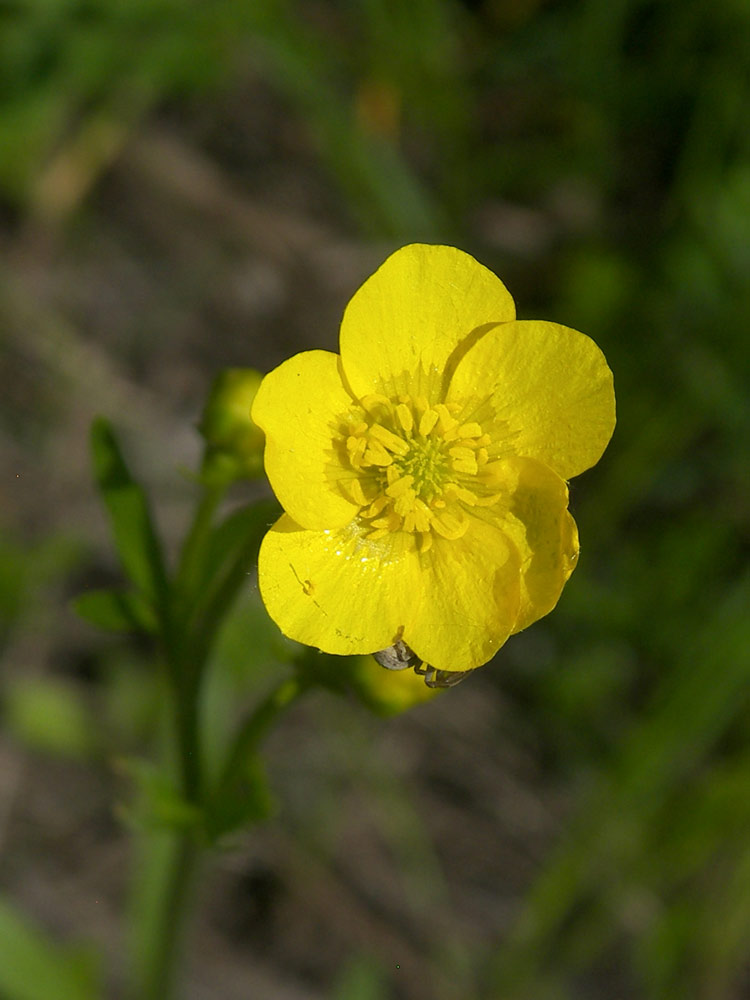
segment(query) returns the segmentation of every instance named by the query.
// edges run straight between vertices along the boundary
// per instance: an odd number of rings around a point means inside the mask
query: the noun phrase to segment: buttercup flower
[[[415,244],[397,250],[355,294],[345,311],[340,332],[340,355],[318,350],[297,354],[267,375],[258,390],[251,416],[266,433],[265,466],[271,484],[286,513],[266,534],[259,556],[259,588],[269,614],[288,637],[334,654],[372,653],[400,644],[437,671],[467,671],[485,663],[511,636],[552,610],[579,556],[577,530],[569,511],[566,481],[596,463],[611,437],[615,420],[612,375],[599,348],[584,334],[547,321],[516,321],[513,300],[499,279],[466,253],[451,247]]]

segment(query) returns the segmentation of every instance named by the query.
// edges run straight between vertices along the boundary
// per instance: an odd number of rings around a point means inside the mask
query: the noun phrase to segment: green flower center
[[[460,421],[460,407],[455,404],[429,404],[426,399],[403,396],[393,400],[378,394],[361,399],[361,408],[347,423],[344,434],[346,462],[354,473],[353,478],[341,480],[341,485],[349,497],[360,506],[360,516],[370,538],[376,538],[397,530],[419,534],[423,552],[431,545],[433,532],[445,538],[459,538],[468,529],[467,508],[493,505],[500,497],[490,492],[489,450],[492,440],[476,421]]]
[[[428,502],[441,493],[449,472],[449,460],[442,442],[436,438],[429,438],[424,441],[412,441],[410,451],[402,458],[394,458],[394,464],[404,476],[411,476],[413,480],[412,488],[417,496]]]

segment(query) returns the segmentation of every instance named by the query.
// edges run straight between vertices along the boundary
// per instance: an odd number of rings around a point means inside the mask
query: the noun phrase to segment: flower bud
[[[253,368],[231,368],[220,371],[213,383],[198,427],[206,443],[201,474],[208,483],[227,484],[239,479],[258,478],[263,470],[264,433],[251,419],[250,411],[263,376]]]
[[[372,655],[356,657],[351,676],[352,688],[359,699],[376,714],[384,717],[395,716],[417,705],[430,700],[439,694],[439,690],[426,686],[423,678],[415,673],[413,669],[393,670],[383,668]]]

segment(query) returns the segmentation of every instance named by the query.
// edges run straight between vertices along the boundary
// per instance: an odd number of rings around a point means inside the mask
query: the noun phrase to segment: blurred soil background
[[[571,485],[582,542],[581,561],[553,615],[509,642],[494,662],[457,688],[396,719],[377,721],[356,704],[322,694],[292,710],[266,747],[277,807],[272,821],[237,841],[208,873],[187,959],[185,997],[272,1000],[465,1000],[741,1000],[750,996],[750,394],[750,7],[742,0],[454,0],[214,0],[22,0],[0,4],[0,930],[22,919],[63,943],[104,950],[109,995],[119,997],[123,976],[128,843],[128,785],[118,761],[154,746],[157,690],[149,655],[130,639],[100,635],[74,617],[68,601],[82,589],[120,579],[88,466],[88,426],[103,413],[122,431],[132,463],[152,489],[160,526],[173,545],[187,525],[201,443],[195,428],[212,377],[226,365],[270,368],[298,349],[335,347],[342,308],[361,281],[397,246],[418,240],[458,245],[498,272],[516,298],[521,318],[548,318],[585,331],[602,347],[615,373],[619,423],[603,462]],[[263,623],[251,583],[219,653],[249,702],[269,684],[269,672],[243,665]]]

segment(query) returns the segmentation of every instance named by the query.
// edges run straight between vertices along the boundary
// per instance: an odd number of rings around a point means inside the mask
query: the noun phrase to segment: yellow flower
[[[266,433],[265,466],[270,483],[286,512],[266,535],[259,556],[259,589],[270,615],[288,637],[334,654],[372,653],[402,640],[418,657],[439,671],[466,671],[485,663],[509,637],[552,610],[578,556],[577,530],[568,510],[567,480],[596,463],[611,437],[615,421],[612,375],[599,348],[585,335],[551,322],[515,320],[514,302],[499,279],[470,256],[452,247],[415,244],[396,251],[356,293],[345,310],[340,332],[340,354],[314,350],[293,356],[265,377],[254,402],[252,417]]]

